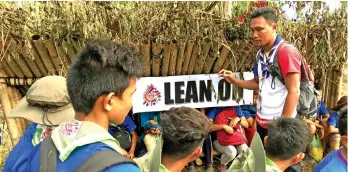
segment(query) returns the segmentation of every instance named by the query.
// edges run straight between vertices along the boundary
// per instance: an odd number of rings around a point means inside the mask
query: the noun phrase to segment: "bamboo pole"
[[[54,44],[56,48],[58,55],[59,59],[61,60],[64,65],[65,72],[66,71],[67,71],[69,67],[71,62],[70,61],[69,57],[68,56],[65,52],[62,45],[62,42],[58,41],[55,41]]]
[[[160,73],[161,59],[162,61],[161,55],[162,49],[162,45],[161,45],[157,43],[153,42],[152,45],[152,55],[153,53],[152,62],[152,76],[158,77]]]
[[[228,47],[225,45],[224,45],[221,51],[219,58],[217,60],[213,69],[213,72],[216,73],[220,71],[222,66],[225,61],[227,56],[230,52],[229,47]],[[228,41],[228,45],[230,46],[231,44],[232,43]]]
[[[23,58],[21,58],[21,57],[17,52],[13,52],[12,54],[11,52],[11,55],[14,60],[18,65],[21,70],[25,76],[25,77],[29,77],[29,78],[33,77],[33,75],[30,68],[29,67]]]
[[[193,73],[194,67],[196,63],[196,60],[198,55],[199,47],[197,46],[200,46],[196,43],[194,46],[191,57],[188,70],[188,74],[191,75]]]
[[[43,41],[41,40],[39,35],[36,35],[32,36],[32,42],[44,64],[48,71],[48,73],[49,75],[56,74],[56,70],[52,61],[48,53]]]
[[[324,79],[323,85],[324,83],[324,88],[322,92],[323,92],[323,96],[322,98],[327,106],[328,109],[329,107],[328,100],[327,96],[328,98],[328,92],[327,92],[329,85],[329,81],[328,83],[329,77],[329,72],[331,71],[326,71],[326,75],[324,77],[325,81]]]
[[[38,79],[36,78],[1,78],[0,76],[0,83],[7,84],[5,85],[12,86],[18,86],[31,85]]]
[[[18,89],[14,89],[14,95],[16,102],[17,105],[22,98],[22,95],[20,93]],[[23,130],[23,134],[21,135],[23,135],[25,131],[28,126],[27,120],[23,118],[20,118],[21,125]]]
[[[195,74],[199,74],[202,73],[204,65],[206,61],[210,48],[212,44],[212,43],[211,39],[207,38],[205,38],[203,39],[202,48],[202,52],[198,57],[195,68],[194,67],[194,72]]]
[[[162,64],[161,75],[163,76],[167,76],[168,74],[168,69],[169,65],[170,55],[171,50],[170,49],[170,45],[166,44],[164,46],[164,52]]]
[[[332,74],[330,80],[331,78],[330,86],[331,84],[331,89],[329,90],[330,96],[330,106],[331,108],[334,107],[337,101],[335,99],[336,96],[335,95],[337,87],[336,79],[337,73],[336,71],[332,70]]]
[[[31,58],[32,60],[33,58],[38,67],[42,75],[44,76],[48,75],[48,72],[40,56],[33,45],[31,44],[28,45],[31,47],[28,47],[29,49],[24,48],[22,53],[26,56]],[[33,57],[30,56],[33,55]],[[29,51],[30,48],[30,53]]]
[[[17,127],[16,126],[16,120],[11,118],[7,118],[7,117],[11,110],[12,109],[11,104],[8,93],[6,84],[0,84],[0,98],[1,106],[3,111],[3,115],[6,120],[6,121],[8,128],[10,134],[11,140],[12,145],[16,145],[20,138],[19,131]]]
[[[331,107],[331,105],[330,96],[331,98],[330,93],[331,87],[331,83],[330,79],[331,81],[332,72],[330,69],[327,73],[326,84],[327,84],[326,93],[326,102],[327,100],[326,105],[327,103],[329,110]]]
[[[29,57],[29,55],[25,53],[25,47],[22,47],[19,51],[20,54],[19,54],[26,62],[30,69],[33,73],[35,77],[41,77],[43,76],[37,64],[33,58]]]
[[[141,53],[144,59],[145,67],[145,77],[149,77],[151,74],[151,66],[150,64],[151,60],[150,51],[151,45],[149,40],[144,40],[143,42],[142,40],[141,49]]]
[[[7,89],[9,96],[12,108],[13,109],[16,105],[17,104],[17,100],[14,94],[14,89],[11,87],[7,87]],[[16,126],[18,130],[20,136],[23,136],[23,131],[21,122],[20,118],[14,118],[16,122]]]
[[[20,78],[24,78],[24,74],[23,73],[20,69],[16,62],[15,63],[14,59],[11,58],[8,52],[5,55],[5,56],[3,60],[4,61],[5,61],[14,73],[16,76],[16,77]]]
[[[206,74],[210,73],[211,70],[213,66],[215,59],[216,59],[219,45],[217,42],[213,42],[215,43],[212,43],[210,50],[207,56],[206,61],[204,64],[203,72]]]
[[[48,54],[56,70],[60,72],[62,70],[62,66],[63,66],[62,60],[59,59],[58,54],[56,50],[56,48],[54,44],[53,40],[48,38],[48,39],[43,40],[44,43],[47,50],[48,50]]]
[[[76,57],[76,53],[73,47],[65,40],[63,40],[62,43],[63,48],[68,56],[70,60],[70,62],[73,62]]]
[[[194,41],[193,40],[189,40],[186,47],[186,52],[183,65],[182,69],[182,73],[180,74],[185,75],[187,74],[190,61],[193,50],[194,45]]]
[[[171,76],[175,75],[175,73],[177,58],[178,53],[177,46],[177,42],[176,40],[172,40],[171,42],[170,49],[171,49],[170,54],[171,54],[170,56],[169,71],[169,76]]]
[[[16,76],[10,67],[7,63],[6,60],[2,60],[1,63],[2,66],[4,70],[7,75],[7,76],[12,77],[16,77]]]
[[[181,45],[179,44],[178,56],[177,60],[176,69],[176,75],[181,75],[183,62],[185,54],[185,44],[181,44]]]
[[[141,51],[141,47],[138,40],[134,40],[130,42],[130,46],[136,49],[136,50],[139,54]],[[121,42],[120,44],[122,44]]]
[[[231,61],[231,57],[232,59],[231,54],[229,54],[226,59],[223,65],[222,64],[222,69],[224,69],[228,70],[229,66],[230,68]],[[239,71],[238,69],[237,71]]]

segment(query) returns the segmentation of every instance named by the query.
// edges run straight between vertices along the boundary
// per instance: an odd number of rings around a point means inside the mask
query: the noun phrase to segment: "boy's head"
[[[276,36],[276,30],[277,22],[278,18],[276,13],[275,10],[269,7],[260,7],[262,8],[258,8],[251,13],[251,18],[250,27],[252,31],[252,37],[255,42],[262,45],[263,46],[271,44],[273,44],[272,39],[273,41],[275,34]]]
[[[192,108],[184,107],[178,108],[172,108],[168,111],[162,114],[161,115],[160,123],[163,128],[163,145],[162,154],[166,155],[174,161],[182,160],[184,159],[190,162],[194,160],[200,156],[202,147],[203,141],[209,132],[211,124],[207,118],[198,111]]]
[[[300,120],[293,118],[279,118],[272,121],[268,124],[268,135],[265,139],[265,148],[267,155],[267,157],[274,160],[287,161],[289,162],[289,165],[296,164],[301,161],[304,157],[304,153],[307,147],[311,141],[311,135],[306,125]]]
[[[347,145],[348,140],[347,135],[347,108],[343,108],[345,109],[342,109],[342,111],[340,111],[339,115],[340,115],[338,123],[338,129],[341,136],[341,140],[343,147],[347,149],[348,147],[348,143]]]
[[[132,95],[135,90],[136,77],[142,76],[144,69],[143,60],[139,54],[133,49],[105,40],[93,40],[88,42],[86,46],[77,56],[77,58],[70,67],[67,76],[67,87],[70,98],[75,111],[87,115],[93,111],[100,115],[105,114],[111,123],[121,124],[132,106]]]

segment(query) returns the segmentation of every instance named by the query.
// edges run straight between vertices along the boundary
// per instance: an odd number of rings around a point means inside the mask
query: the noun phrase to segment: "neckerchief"
[[[270,72],[268,68],[269,59],[270,59],[280,43],[283,42],[283,38],[279,35],[278,34],[272,48],[268,54],[267,56],[264,51],[265,51],[263,46],[261,48],[258,54],[261,66],[262,73],[261,78],[264,79],[268,78],[270,76]]]

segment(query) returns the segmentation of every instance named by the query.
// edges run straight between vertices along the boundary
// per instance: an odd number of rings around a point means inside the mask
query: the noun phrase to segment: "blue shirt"
[[[338,128],[338,120],[339,116],[337,112],[332,112],[334,113],[330,114],[330,116],[327,121],[327,122],[329,126],[334,126],[332,127]]]
[[[63,163],[57,156],[57,172],[67,172],[74,171],[85,161],[91,156],[95,153],[104,150],[114,150],[102,142],[94,143],[82,146],[75,149]],[[12,171],[18,171],[36,172],[40,171],[40,147],[41,143],[36,146],[28,153],[24,154],[18,158],[18,160],[14,166]],[[103,172],[119,172],[123,171],[132,172],[140,172],[139,168],[132,164],[118,164],[108,168]],[[59,157],[59,151],[58,154]]]
[[[319,107],[317,111],[317,115],[319,115],[319,116],[328,114],[328,110],[325,104],[321,99],[319,102]]]
[[[123,128],[125,128],[129,134],[130,133],[133,132],[136,128],[137,126],[136,125],[130,116],[127,115],[123,123],[121,124]],[[117,129],[117,128],[111,125],[110,124],[108,131],[111,134],[115,133]]]
[[[28,126],[28,127],[25,131],[22,138],[19,141],[16,145],[11,151],[8,156],[5,163],[3,171],[6,172],[14,171],[12,169],[18,159],[18,157],[21,157],[24,153],[29,151],[33,149],[34,147],[32,143],[32,139],[34,134],[36,130],[37,124],[34,123]]]
[[[347,162],[344,158],[341,153],[341,149],[339,149],[335,151],[326,156],[314,169],[313,172],[347,172]]]

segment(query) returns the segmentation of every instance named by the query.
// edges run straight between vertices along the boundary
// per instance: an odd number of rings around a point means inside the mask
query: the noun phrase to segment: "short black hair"
[[[76,112],[82,112],[88,114],[93,108],[96,101],[101,95],[110,93],[114,91],[116,95],[121,97],[124,91],[129,85],[129,80],[133,77],[138,77],[143,75],[144,69],[144,62],[139,53],[137,53],[135,49],[126,47],[108,40],[92,40],[87,43],[85,48],[78,54],[76,59],[69,68],[67,75],[67,87],[71,102]]]
[[[198,111],[192,108],[186,107],[182,107],[178,108],[172,108],[168,111],[161,114],[160,124],[163,128],[163,144],[162,153],[168,155],[176,160],[184,158],[191,154],[195,149],[201,145],[208,134],[210,129],[211,125],[207,117],[206,117]]]
[[[345,107],[339,111],[339,116],[340,114],[338,122],[338,129],[341,136],[347,136],[347,129],[348,131],[347,126],[347,107]]]
[[[253,19],[261,16],[266,19],[266,20],[271,21],[275,23],[277,23],[278,19],[276,12],[273,8],[267,7],[260,7],[262,8],[258,8],[251,13],[251,19]]]
[[[267,143],[265,147],[267,154],[274,158],[282,160],[287,160],[295,156],[301,152],[305,152],[307,147],[312,140],[311,135],[307,126],[304,122],[298,119],[281,117],[276,119],[272,121],[268,124],[268,136]]]

